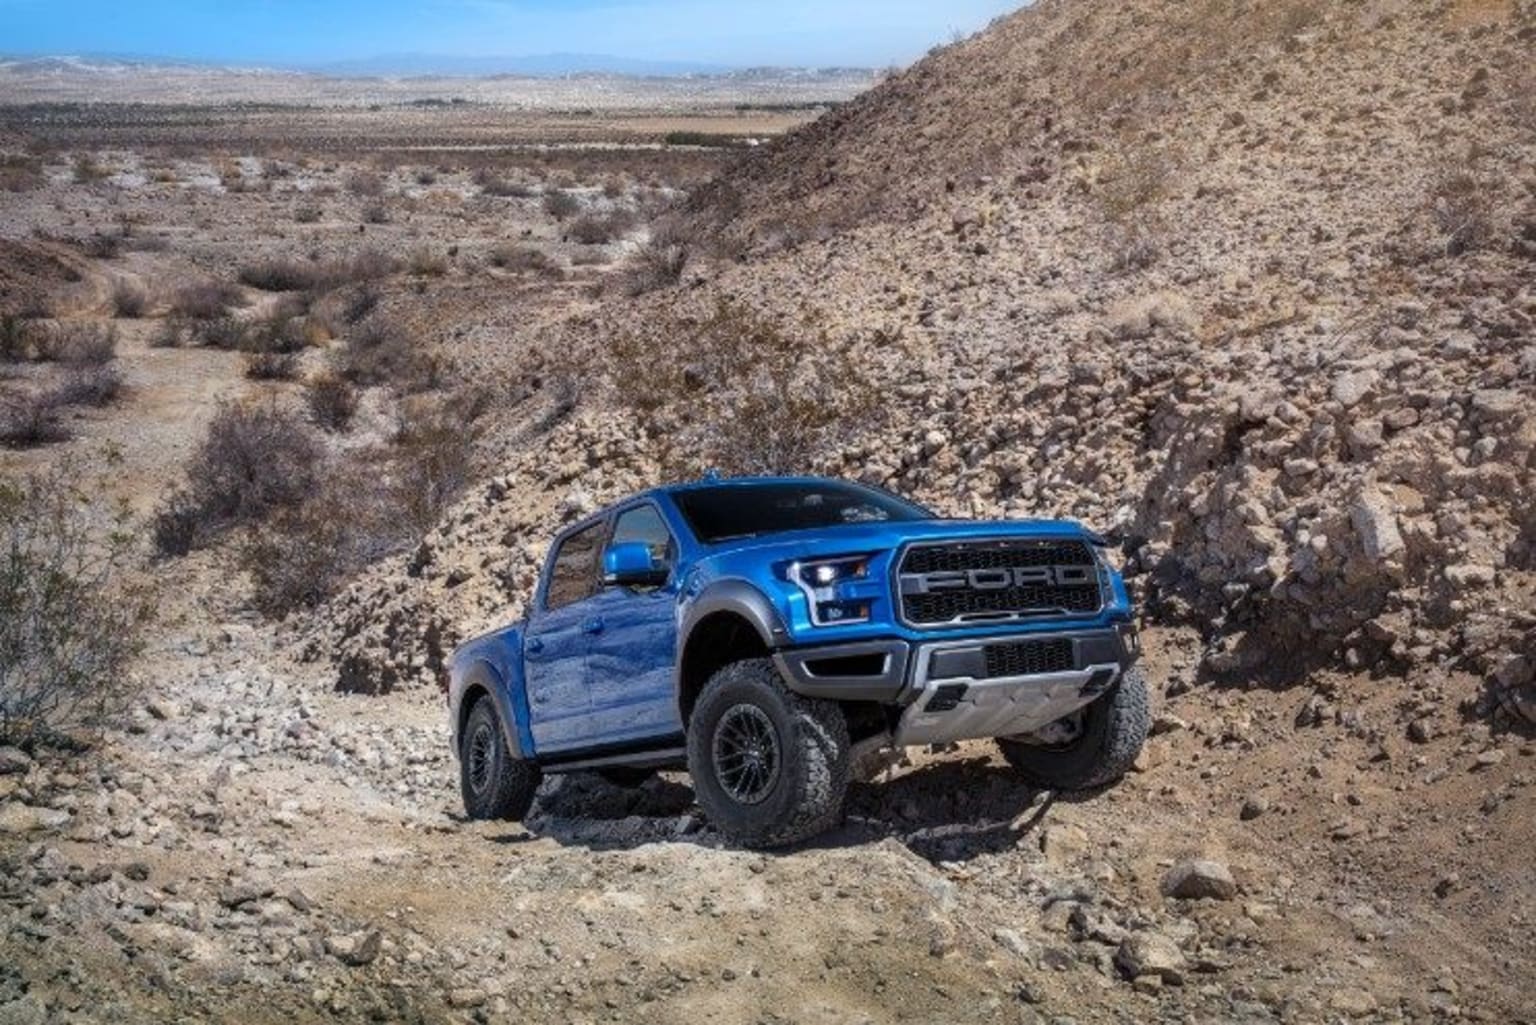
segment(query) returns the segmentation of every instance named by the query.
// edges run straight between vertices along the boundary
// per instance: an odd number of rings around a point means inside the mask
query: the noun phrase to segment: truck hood
[[[863,554],[891,550],[911,542],[997,538],[1020,538],[1050,540],[1081,540],[1096,545],[1104,544],[1103,539],[1076,522],[1060,520],[1020,520],[998,521],[942,520],[929,520],[859,524],[785,532],[720,542],[705,548],[704,559],[728,559],[747,554],[764,559],[793,559],[822,556]]]

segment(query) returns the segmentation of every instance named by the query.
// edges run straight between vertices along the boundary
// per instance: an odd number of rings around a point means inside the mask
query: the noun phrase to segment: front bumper
[[[894,738],[898,746],[1027,734],[1068,715],[1108,692],[1139,655],[1135,630],[1125,627],[1039,633],[1015,632],[962,640],[913,642],[892,639],[783,650],[774,658],[789,687],[805,696],[838,701],[867,701],[904,708]],[[1050,656],[1010,663],[988,649],[1035,645]]]

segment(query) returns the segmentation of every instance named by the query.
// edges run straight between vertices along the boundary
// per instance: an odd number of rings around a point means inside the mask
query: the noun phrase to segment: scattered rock
[[[0,834],[14,835],[59,828],[67,824],[71,820],[68,811],[36,807],[13,801],[0,806]]]
[[[1160,889],[1164,896],[1181,899],[1211,899],[1225,901],[1234,899],[1237,893],[1237,884],[1228,867],[1217,861],[1201,859],[1183,861],[1175,866],[1163,877]]]
[[[361,967],[370,964],[377,958],[382,946],[382,933],[376,930],[365,930],[354,933],[333,935],[326,938],[325,943],[327,951],[343,963],[352,967]]]
[[[0,746],[0,775],[25,773],[32,767],[33,761],[25,752],[18,748],[11,746]]]
[[[1151,932],[1136,932],[1126,937],[1119,947],[1115,957],[1116,962],[1130,979],[1138,979],[1148,976],[1155,976],[1168,985],[1183,985],[1187,964],[1186,958],[1177,943],[1165,936]]]

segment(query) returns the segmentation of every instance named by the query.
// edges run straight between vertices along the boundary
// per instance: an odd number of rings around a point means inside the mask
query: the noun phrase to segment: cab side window
[[[600,522],[567,537],[560,545],[554,557],[545,602],[546,610],[552,611],[591,597],[599,590],[598,561],[604,533],[604,524]]]
[[[613,544],[634,543],[644,543],[650,548],[653,559],[670,567],[676,560],[676,545],[662,515],[654,506],[644,505],[627,511],[619,516],[614,529]]]

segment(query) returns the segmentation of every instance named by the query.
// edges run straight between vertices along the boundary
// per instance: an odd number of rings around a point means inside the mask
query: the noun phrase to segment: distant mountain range
[[[236,73],[300,73],[342,78],[411,78],[415,77],[488,78],[501,77],[556,78],[592,75],[633,78],[725,77],[790,78],[858,73],[864,69],[737,68],[729,65],[682,61],[648,60],[598,54],[554,54],[496,57],[468,57],[425,54],[395,54],[315,64],[233,64],[123,55],[44,56],[0,56],[0,67],[11,73],[55,75],[117,75],[161,69],[224,71]]]

